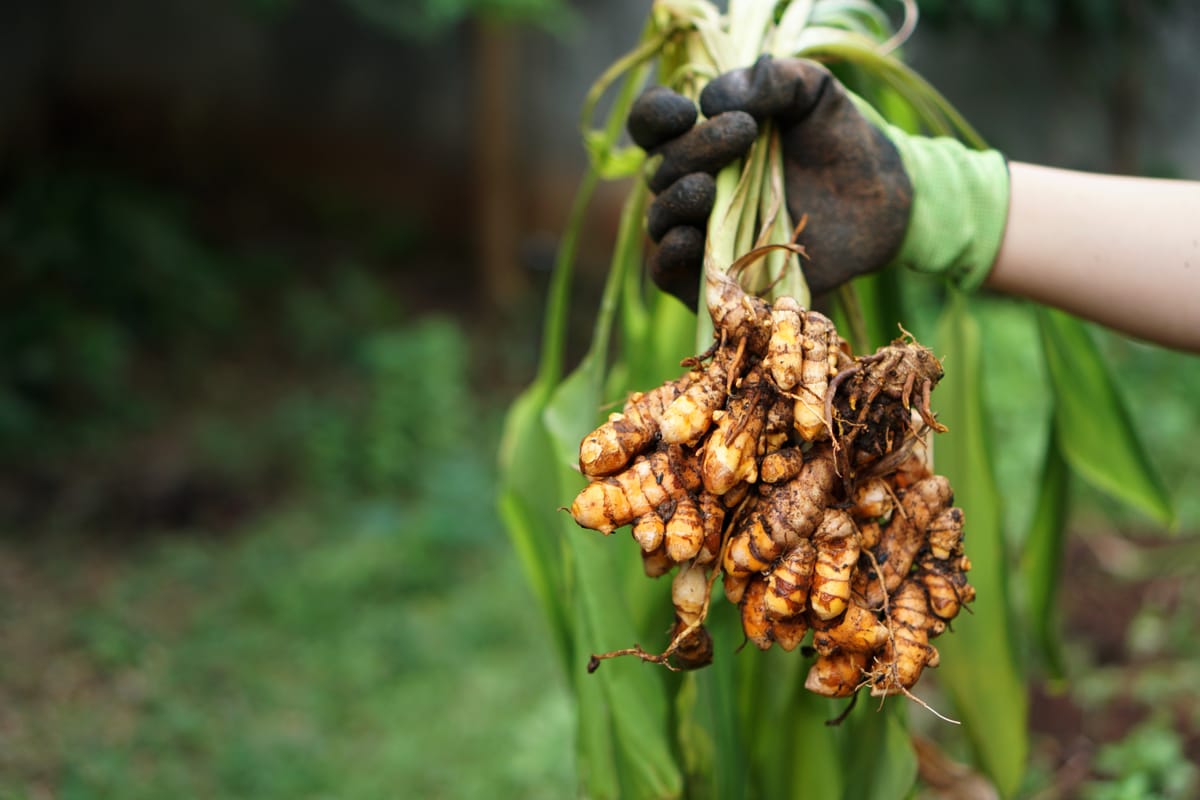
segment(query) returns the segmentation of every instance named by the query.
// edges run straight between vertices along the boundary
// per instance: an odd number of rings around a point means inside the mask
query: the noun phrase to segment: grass
[[[272,513],[238,532],[236,539],[173,535],[114,553],[92,544],[70,545],[70,553],[6,544],[0,554],[5,596],[21,598],[0,617],[8,656],[0,669],[5,747],[0,752],[0,797],[196,798],[563,797],[573,785],[571,704],[545,640],[539,615],[498,528],[488,541],[444,546],[396,507],[362,505],[317,511],[298,507]]]

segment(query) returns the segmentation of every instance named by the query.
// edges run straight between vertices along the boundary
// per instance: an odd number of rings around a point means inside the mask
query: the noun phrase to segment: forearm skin
[[[1102,175],[1010,162],[1011,193],[1008,221],[996,261],[984,284],[987,288],[1053,306],[1140,339],[1176,349],[1200,353],[1200,182]]]

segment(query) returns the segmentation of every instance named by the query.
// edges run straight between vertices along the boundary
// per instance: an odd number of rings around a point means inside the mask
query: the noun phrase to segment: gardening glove
[[[798,241],[806,248],[805,276],[814,295],[822,294],[853,278],[895,262],[923,272],[944,274],[966,289],[982,284],[999,248],[1007,215],[1008,177],[1005,158],[995,151],[971,151],[953,139],[911,136],[886,123],[869,105],[850,94],[823,66],[801,59],[776,60],[764,55],[753,67],[731,71],[713,80],[700,95],[701,110],[711,118],[742,109],[758,119],[774,118],[779,127],[784,156],[787,203],[794,220],[807,215],[808,222]]]
[[[694,309],[697,305],[700,273],[703,264],[707,223],[715,198],[715,173],[747,152],[757,136],[758,129],[754,118],[744,111],[733,110],[713,116],[696,126],[697,109],[691,100],[660,85],[647,90],[634,103],[626,122],[631,138],[651,156],[661,156],[661,160],[647,183],[656,196],[647,213],[647,232],[657,246],[649,258],[650,273],[656,284]]]

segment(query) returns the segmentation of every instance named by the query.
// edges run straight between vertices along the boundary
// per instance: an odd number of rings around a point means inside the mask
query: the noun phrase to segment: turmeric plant
[[[916,21],[911,2],[898,33],[872,2],[731,0],[726,14],[704,0],[655,1],[639,43],[600,77],[583,104],[583,131],[592,166],[581,181],[550,285],[539,373],[509,410],[501,450],[500,511],[538,598],[578,705],[577,753],[581,791],[589,797],[906,797],[916,778],[916,758],[907,730],[908,700],[926,668],[934,667],[950,704],[943,718],[961,723],[977,765],[1007,797],[1020,786],[1027,752],[1025,682],[1020,633],[1047,618],[1063,517],[1061,496],[1042,496],[1020,577],[1034,586],[1021,617],[1009,586],[1010,568],[980,386],[983,350],[969,295],[950,289],[927,347],[895,328],[914,318],[905,297],[929,286],[891,270],[850,283],[830,319],[810,310],[803,252],[783,201],[780,151],[771,125],[762,125],[748,154],[717,173],[698,315],[643,281],[643,230],[648,188],[634,180],[624,207],[589,351],[568,375],[563,351],[572,268],[589,198],[598,181],[637,175],[646,155],[621,139],[629,109],[646,85],[663,84],[694,99],[709,79],[767,54],[813,58],[836,70],[877,113],[908,130],[983,142],[935,90],[903,64],[896,51]],[[1165,522],[1172,515],[1099,356],[1077,321],[1056,312],[1038,311],[1056,403],[1054,434],[1046,442],[1056,487],[1064,465]],[[629,525],[634,541],[619,544],[579,526],[608,534]],[[593,118],[601,97],[613,93],[608,118],[598,125]],[[1088,437],[1100,425],[1108,426],[1104,453]],[[860,689],[880,699],[848,706]],[[936,472],[930,458],[932,433],[947,430],[936,442]]]

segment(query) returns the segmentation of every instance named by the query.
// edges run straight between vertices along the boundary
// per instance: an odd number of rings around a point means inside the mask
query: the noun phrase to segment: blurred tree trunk
[[[519,189],[516,172],[515,124],[513,113],[516,103],[515,92],[517,51],[511,26],[480,20],[474,24],[474,45],[475,95],[473,119],[475,240],[482,288],[487,293],[484,299],[502,310],[512,308],[525,290],[525,276],[520,268],[518,256],[518,227]]]

